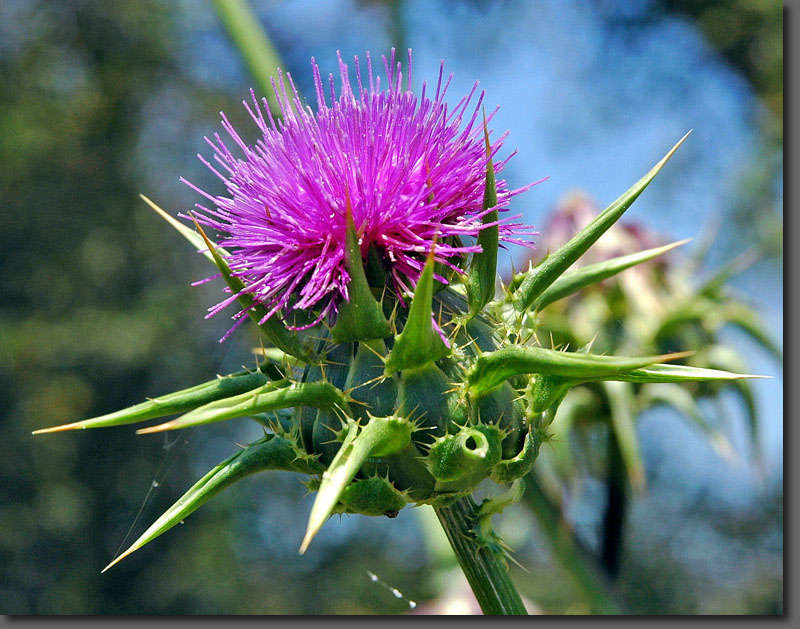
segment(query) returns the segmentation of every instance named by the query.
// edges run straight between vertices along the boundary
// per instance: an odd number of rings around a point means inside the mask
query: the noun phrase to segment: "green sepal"
[[[325,409],[340,409],[344,412],[350,411],[346,395],[330,383],[322,381],[293,383],[287,380],[271,382],[257,389],[239,395],[209,403],[166,423],[138,430],[136,434],[146,434],[195,426],[299,406],[308,406]]]
[[[312,435],[311,448],[314,453],[319,455],[320,460],[327,465],[332,461],[341,444],[341,432],[353,410],[352,405],[346,414],[336,408],[316,408],[312,425]],[[346,390],[346,385],[354,348],[354,343],[332,344],[324,354],[324,362],[320,371],[319,379],[323,379],[341,390]],[[315,381],[313,378],[306,381]]]
[[[513,298],[515,309],[520,312],[528,309],[543,292],[594,244],[596,240],[616,222],[638,197],[658,173],[689,134],[687,133],[652,169],[595,218],[568,242],[549,256],[544,262],[527,272]]]
[[[216,246],[207,236],[195,219],[195,225],[207,250],[229,288],[237,297],[237,301],[241,307],[256,324],[269,342],[282,351],[304,362],[315,362],[316,358],[312,356],[311,351],[302,345],[298,335],[289,331],[281,322],[278,316],[274,315],[267,320],[263,320],[268,313],[267,309],[244,291],[246,287],[242,280],[232,274],[230,267],[220,254]],[[187,229],[183,234],[194,233]],[[193,244],[197,240],[192,238]]]
[[[177,524],[221,491],[235,482],[252,473],[269,470],[281,470],[312,474],[319,473],[323,470],[320,464],[300,450],[293,441],[277,435],[269,435],[261,440],[249,445],[216,466],[198,481],[173,505],[152,524],[127,550],[106,567],[103,572]]]
[[[761,378],[768,378],[768,376],[734,373],[720,370],[678,365],[653,364],[647,367],[633,370],[610,379],[627,382],[646,383],[658,383],[704,381],[719,381]]]
[[[334,341],[339,343],[387,338],[391,333],[391,328],[378,301],[374,297],[367,280],[357,236],[352,216],[348,193],[347,202],[346,245],[345,253],[346,265],[350,278],[347,288],[349,299],[340,304],[335,325],[331,331]]]
[[[524,420],[524,409],[518,400],[518,392],[507,382],[480,398],[477,402],[479,422],[485,424],[495,423],[507,434],[503,442],[503,457],[507,458],[517,454],[519,450],[521,433]]]
[[[388,416],[395,410],[395,406],[398,395],[398,386],[396,377],[384,377],[384,361],[383,357],[386,353],[386,348],[383,340],[375,340],[359,343],[355,356],[351,363],[345,384],[345,389],[355,403],[352,406],[356,419],[366,422],[368,413],[377,416]]]
[[[435,480],[422,462],[423,455],[419,448],[413,442],[404,449],[394,454],[389,455],[374,463],[368,460],[362,467],[362,472],[378,472],[389,477],[397,488],[407,493],[409,499],[417,503],[426,501],[434,494]]]
[[[430,473],[437,479],[436,491],[461,491],[471,489],[488,476],[491,468],[501,460],[501,444],[504,434],[497,426],[491,425],[464,426],[457,433],[444,436],[436,440],[429,450],[426,461]]]
[[[540,374],[548,376],[557,376],[578,381],[620,379],[619,376],[645,366],[685,356],[687,354],[673,354],[635,358],[597,355],[574,352],[565,352],[530,346],[513,346],[486,353],[478,357],[467,375],[467,382],[470,393],[475,397],[479,397],[499,386],[510,377],[520,374]]]
[[[569,296],[590,285],[609,278],[627,269],[650,260],[688,242],[691,239],[685,239],[671,244],[617,257],[609,260],[587,266],[560,276],[534,301],[533,306],[534,310],[540,310],[554,302]]]
[[[522,449],[514,458],[500,460],[491,470],[490,477],[495,483],[502,484],[507,484],[527,474],[531,470],[540,450],[541,443],[546,440],[546,433],[541,430],[532,428],[525,436],[524,444]]]
[[[411,443],[412,423],[404,418],[396,416],[372,417],[362,429],[352,419],[348,424],[342,444],[327,470],[323,473],[319,490],[310,514],[307,531],[300,548],[301,555],[335,507],[344,489],[353,479],[365,461],[371,457],[383,457],[402,451]]]
[[[408,502],[406,494],[398,490],[390,480],[380,476],[372,476],[364,479],[356,479],[345,487],[339,499],[339,503],[333,512],[353,513],[372,516],[386,515],[393,518]]]
[[[238,298],[239,303],[271,343],[288,354],[305,362],[313,362],[314,358],[308,349],[302,346],[297,335],[290,333],[281,323],[277,317],[272,317],[263,323],[259,323],[267,313],[266,309],[255,301],[247,294],[241,294]],[[222,256],[229,256],[227,251],[212,244],[200,226],[194,221],[198,231],[194,231],[178,221],[144,195],[139,195],[145,202],[203,254],[216,265],[231,290],[236,294],[240,293],[246,286],[237,278],[232,276],[230,268]]]
[[[461,424],[467,419],[463,415],[463,407],[459,407],[459,397],[452,382],[436,364],[432,363],[417,369],[408,369],[403,371],[399,387],[397,403],[399,411],[403,416],[411,418],[415,423],[414,442],[424,445],[430,444],[433,438],[444,435],[448,426],[454,423]]]
[[[144,421],[178,413],[189,411],[214,401],[238,395],[255,389],[269,382],[273,376],[282,377],[274,365],[264,364],[257,370],[240,372],[225,376],[179,391],[153,398],[128,408],[94,418],[34,431],[34,434],[38,434],[71,430],[117,426]]]
[[[476,245],[482,246],[481,252],[473,254],[470,264],[469,271],[466,281],[469,309],[469,318],[473,317],[494,297],[497,272],[497,258],[499,242],[498,210],[495,209],[483,216],[482,221],[484,225],[495,223],[480,230]],[[483,211],[497,206],[497,193],[494,168],[491,156],[491,150],[487,125],[484,111],[484,136],[487,161],[483,206]]]
[[[434,252],[432,248],[416,286],[413,298],[409,308],[408,318],[402,331],[395,339],[394,346],[385,363],[385,374],[389,376],[401,370],[418,368],[450,355],[450,350],[434,328],[432,318],[434,279]]]

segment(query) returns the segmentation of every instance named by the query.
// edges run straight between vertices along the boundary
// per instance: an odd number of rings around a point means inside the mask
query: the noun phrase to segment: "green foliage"
[[[687,133],[654,167],[595,218],[568,242],[548,257],[539,265],[526,273],[513,297],[514,307],[519,311],[524,311],[579,258],[615,223],[640,195],[672,156],[689,134]]]

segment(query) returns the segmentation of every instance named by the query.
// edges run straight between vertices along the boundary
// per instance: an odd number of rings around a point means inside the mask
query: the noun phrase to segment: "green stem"
[[[245,0],[210,0],[230,39],[239,52],[251,76],[257,84],[259,90],[266,98],[273,115],[281,116],[281,110],[271,85],[271,79],[277,80],[276,70],[281,64],[280,56],[261,27],[258,19]]]
[[[435,507],[435,511],[461,567],[484,614],[491,615],[527,615],[527,611],[508,573],[507,567],[497,554],[488,548],[479,544],[474,532],[477,506],[470,495],[447,507]]]

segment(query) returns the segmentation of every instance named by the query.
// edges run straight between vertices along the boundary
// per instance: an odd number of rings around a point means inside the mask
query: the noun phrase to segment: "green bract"
[[[499,298],[495,292],[498,240],[496,227],[483,230],[478,241],[482,251],[473,255],[463,276],[453,275],[445,288],[435,281],[434,250],[429,253],[413,294],[400,297],[387,289],[379,261],[361,256],[356,228],[348,214],[347,236],[348,302],[343,304],[332,330],[322,324],[305,333],[289,331],[276,316],[263,321],[263,307],[241,295],[242,305],[256,321],[267,343],[277,350],[256,369],[227,376],[108,415],[36,432],[121,425],[181,413],[180,417],[138,431],[149,433],[250,416],[268,427],[269,433],[211,470],[141,536],[116,562],[175,525],[219,491],[248,474],[268,470],[289,470],[313,476],[308,486],[317,491],[302,551],[333,512],[393,516],[407,503],[445,507],[472,493],[486,478],[501,484],[513,483],[531,470],[556,408],[574,386],[593,381],[660,383],[744,378],[731,372],[660,363],[685,356],[680,354],[639,357],[592,355],[588,346],[578,351],[559,351],[539,346],[534,337],[537,313],[555,301],[671,249],[670,245],[564,273],[628,209],[677,148],[677,144],[652,170],[565,245],[520,277]],[[166,217],[195,247],[205,248],[233,292],[241,293],[241,281],[230,274],[225,251],[215,245],[198,226],[199,234]],[[497,205],[491,160],[486,173],[485,210]],[[481,527],[474,533],[494,551],[503,545]],[[294,409],[291,422],[269,414],[283,409]],[[486,212],[484,223],[497,223],[497,212]],[[517,485],[505,496],[519,497]],[[492,511],[484,507],[485,524]]]

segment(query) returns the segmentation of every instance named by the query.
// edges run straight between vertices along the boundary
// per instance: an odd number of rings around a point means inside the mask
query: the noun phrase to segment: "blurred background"
[[[249,478],[214,499],[181,525],[101,576],[100,570],[207,470],[261,432],[243,419],[176,434],[135,436],[133,426],[35,437],[30,430],[98,415],[253,364],[254,333],[245,326],[223,345],[217,342],[231,322],[223,315],[204,321],[205,309],[219,300],[219,284],[189,285],[211,273],[207,262],[137,198],[143,192],[174,215],[200,200],[178,177],[220,193],[221,187],[194,155],[209,152],[202,138],[219,130],[219,110],[224,110],[245,137],[254,137],[240,102],[255,85],[211,3],[201,0],[56,1],[5,0],[0,6],[0,352],[0,610],[7,614],[286,614],[411,612],[466,610],[460,573],[424,509],[406,509],[394,520],[349,515],[326,523],[307,555],[296,554],[312,502],[298,476],[280,472]],[[588,558],[618,609],[638,614],[777,614],[783,611],[783,380],[782,376],[783,8],[780,2],[696,0],[499,1],[409,0],[252,0],[252,8],[302,92],[311,93],[310,57],[314,55],[324,74],[336,69],[336,57],[413,47],[415,86],[435,81],[441,58],[454,76],[449,95],[456,101],[477,79],[487,94],[487,108],[499,104],[494,133],[511,130],[505,148],[518,151],[503,174],[513,188],[549,176],[511,206],[542,231],[537,255],[545,253],[555,209],[607,205],[645,172],[690,128],[694,133],[625,217],[659,242],[690,238],[705,254],[692,272],[703,278],[736,259],[725,296],[757,312],[755,329],[716,323],[714,343],[733,349],[749,372],[773,376],[750,384],[751,398],[716,392],[697,406],[704,417],[694,424],[668,407],[642,404],[635,423],[644,482],[626,493],[625,517],[613,561],[606,558],[609,508],[608,468],[586,463],[604,445],[590,429],[574,436],[585,452],[567,474],[559,473],[558,450],[541,455],[552,473],[541,481],[570,530],[570,543]],[[597,609],[552,532],[525,500],[496,518],[496,527],[516,553],[512,572],[522,594],[542,613],[587,613]],[[503,273],[527,264],[524,250],[505,252]],[[678,268],[690,258],[689,250],[671,259]]]

